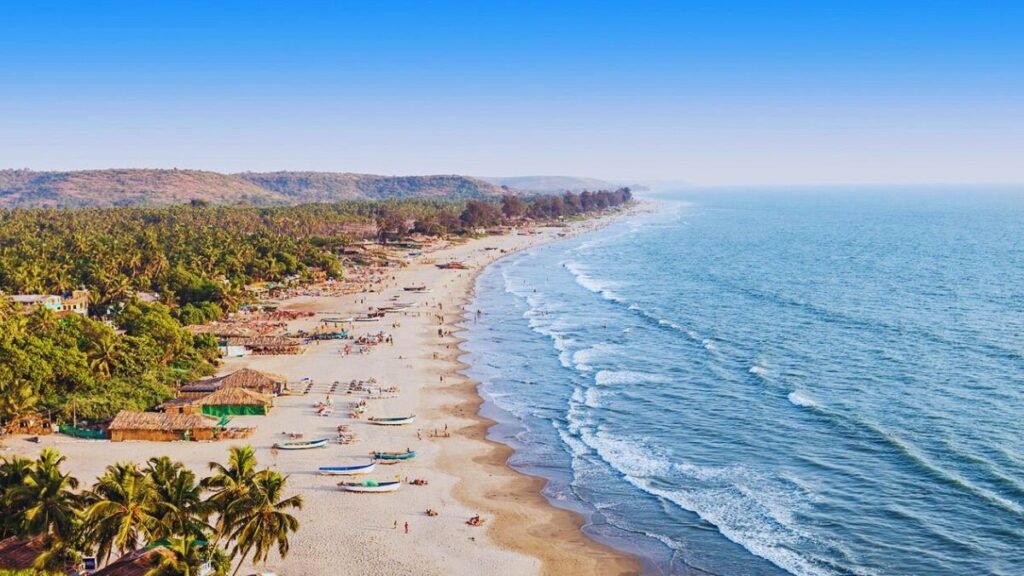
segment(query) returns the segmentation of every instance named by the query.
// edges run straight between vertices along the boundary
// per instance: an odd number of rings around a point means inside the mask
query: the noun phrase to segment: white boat
[[[363,317],[358,317],[353,320],[356,322],[375,322],[380,320],[382,318],[378,317],[366,316],[361,316]]]
[[[401,484],[399,481],[381,482],[371,481],[365,481],[361,482],[342,482],[337,485],[347,492],[368,493],[376,493],[393,492],[398,490]]]
[[[408,415],[410,416],[384,418],[372,417],[367,420],[370,424],[378,425],[391,426],[412,424],[415,420],[415,415]]]
[[[316,439],[318,440],[299,441],[279,443],[275,443],[273,447],[280,450],[300,450],[317,448],[321,448],[327,446],[328,439]]]
[[[375,460],[370,462],[356,465],[338,466],[323,466],[318,469],[319,474],[324,475],[357,475],[371,473],[375,468],[376,464]]]

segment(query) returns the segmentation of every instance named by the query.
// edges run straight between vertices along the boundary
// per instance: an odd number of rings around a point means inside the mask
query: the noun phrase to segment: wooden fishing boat
[[[403,288],[404,291],[418,293],[422,293],[429,292],[429,288],[425,285],[421,285],[419,286],[408,286]]]
[[[404,452],[371,452],[372,456],[382,464],[386,464],[395,463],[413,459],[416,455],[416,451],[408,450]]]
[[[341,466],[324,466],[317,468],[320,475],[357,475],[370,473],[375,469],[376,461],[369,461],[371,462],[361,464]]]
[[[410,416],[392,417],[372,417],[367,420],[370,423],[376,425],[383,425],[388,426],[405,425],[413,423],[415,420],[415,415],[408,415]]]
[[[399,481],[379,482],[373,481],[365,481],[361,482],[342,482],[337,485],[347,492],[368,493],[376,493],[393,492],[398,490],[401,484]]]
[[[362,317],[358,317],[353,321],[358,322],[375,322],[380,320],[380,317],[364,316],[360,316]]]
[[[317,448],[321,448],[326,446],[328,442],[328,439],[319,439],[315,440],[277,443],[274,444],[274,448],[281,450],[300,450]]]

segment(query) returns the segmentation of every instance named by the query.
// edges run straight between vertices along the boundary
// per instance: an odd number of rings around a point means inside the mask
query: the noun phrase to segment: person
[[[394,521],[393,529],[396,529],[397,531],[397,520]]]
[[[405,522],[404,525],[404,529],[406,534],[410,533],[409,532],[409,526],[408,522]]]

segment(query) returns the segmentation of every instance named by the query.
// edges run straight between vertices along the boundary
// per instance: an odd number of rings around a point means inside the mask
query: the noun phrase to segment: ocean
[[[1024,191],[1005,189],[805,189],[692,191],[658,194],[658,212],[622,220],[602,230],[510,256],[480,273],[465,325],[464,358],[486,401],[481,412],[497,422],[489,436],[514,447],[513,468],[549,479],[544,495],[554,504],[583,513],[588,536],[640,555],[649,574],[780,575],[905,575],[1024,574]]]

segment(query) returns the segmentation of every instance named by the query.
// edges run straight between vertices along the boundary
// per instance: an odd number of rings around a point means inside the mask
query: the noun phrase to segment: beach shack
[[[36,560],[47,551],[45,536],[37,536],[30,539],[19,539],[15,537],[10,537],[0,541],[0,571],[15,570],[31,571]],[[73,569],[64,572],[68,574],[74,573]]]
[[[178,397],[196,399],[206,396],[224,388],[242,388],[256,392],[263,395],[270,395],[279,394],[286,385],[286,378],[282,376],[245,368],[227,375],[204,379],[184,385],[178,390]]]
[[[217,391],[191,402],[190,406],[193,412],[215,417],[243,415],[265,415],[269,412],[273,405],[271,397],[242,387],[224,387]]]
[[[196,414],[139,412],[122,410],[115,417],[108,427],[111,440],[115,442],[132,440],[155,441],[203,440],[213,440],[217,424],[216,419]]]
[[[226,351],[229,347],[240,346],[244,347],[246,353],[254,355],[288,355],[301,354],[304,350],[303,344],[300,340],[279,336],[259,336],[250,338],[227,338],[224,342],[223,346]]]
[[[154,573],[163,559],[172,553],[162,546],[140,549],[121,557],[100,570],[92,573],[92,576],[144,576]]]

